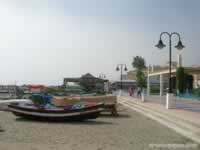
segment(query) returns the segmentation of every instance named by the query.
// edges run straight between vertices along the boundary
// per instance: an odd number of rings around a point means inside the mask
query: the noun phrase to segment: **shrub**
[[[200,88],[196,88],[198,89],[193,89],[193,94],[199,96],[200,96]]]
[[[185,72],[183,67],[179,67],[178,69],[177,67],[176,76],[176,87],[178,91],[178,93],[184,93],[185,89],[185,75],[186,77]]]
[[[153,86],[151,87],[150,88],[150,93],[154,93],[153,94],[161,92],[160,91],[160,87],[158,86]]]

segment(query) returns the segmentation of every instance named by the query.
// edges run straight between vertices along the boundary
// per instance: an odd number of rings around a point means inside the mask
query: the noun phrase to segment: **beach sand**
[[[95,120],[80,122],[51,123],[46,122],[28,121],[24,119],[18,118],[9,112],[0,112],[0,125],[4,131],[0,133],[0,150],[44,150],[88,150],[140,150],[149,149],[149,144],[178,144],[193,143],[192,141],[176,133],[172,130],[167,128],[152,120],[138,113],[128,109],[120,106],[120,113],[119,117],[113,117],[109,115],[104,115],[99,118]]]

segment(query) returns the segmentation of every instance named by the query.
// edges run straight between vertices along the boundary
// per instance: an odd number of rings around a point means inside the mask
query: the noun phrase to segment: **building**
[[[67,92],[71,92],[80,93],[81,92],[83,88],[81,87],[82,86],[77,83],[73,82],[67,82],[65,85],[65,91]]]
[[[137,86],[136,81],[134,80],[121,80],[123,81],[118,80],[120,81],[115,81],[111,82],[112,89],[114,90],[121,89],[121,83],[122,85],[122,89],[127,90],[131,87],[132,87],[136,88]]]
[[[169,85],[169,67],[166,63],[166,65],[160,66],[156,65],[152,66],[150,66],[145,70],[144,71],[147,81],[147,85],[149,88],[153,86],[160,86],[160,95],[162,95],[166,93],[168,89]],[[191,78],[191,82],[193,83],[188,83],[189,88],[188,89],[196,88],[200,88],[200,66],[195,65],[195,66],[188,67],[184,67],[187,74],[189,74],[189,78]],[[176,91],[176,74],[177,66],[176,68],[173,64],[171,72],[172,74],[172,83],[173,91]],[[128,80],[136,80],[136,71],[133,70],[128,72]]]
[[[149,72],[148,77],[148,84],[147,84],[150,89],[150,87],[152,80],[153,79],[157,78],[157,82],[159,83],[160,89],[160,95],[162,95],[166,92],[169,85],[169,69],[164,69],[166,70],[159,70],[151,72],[151,71]],[[192,90],[194,88],[199,88],[200,86],[200,67],[196,67],[193,66],[189,67],[184,67],[185,71],[188,75],[189,79],[190,77],[190,82],[187,83],[187,86],[188,90]],[[176,89],[176,69],[178,68],[173,68],[171,71],[172,77],[171,75],[172,81],[172,88],[175,93]]]
[[[29,90],[29,86],[27,85],[20,85],[22,86],[18,86],[18,88],[20,92],[20,93],[25,94],[29,94],[30,93]]]
[[[147,91],[149,94],[151,86],[155,86],[160,87],[160,95],[161,95],[165,94],[168,90],[169,84],[169,62],[164,65],[156,65],[148,66],[144,71],[147,81]],[[184,67],[185,71],[188,75],[187,78],[189,79],[187,82],[187,88],[189,91],[193,89],[194,88],[200,88],[200,65],[194,65],[192,66]],[[172,61],[171,72],[172,88],[175,94],[176,90],[176,72],[177,68],[182,66],[182,58],[181,53],[178,53],[177,56],[177,61],[173,62]],[[128,80],[136,80],[136,71],[134,70],[127,72]]]
[[[0,85],[0,99],[4,99],[15,98],[17,97],[17,86],[15,85]]]
[[[45,87],[44,85],[28,85],[28,91],[31,93],[40,93],[44,91]]]
[[[104,89],[105,87],[105,83],[109,81],[107,80],[95,77],[89,73],[86,74],[81,76],[82,77],[74,78],[64,78],[64,82],[63,85],[66,86],[70,85],[70,84],[74,83],[74,85],[79,85],[93,89],[101,89],[106,90]],[[77,89],[81,89],[77,86],[74,86],[79,88]],[[66,90],[68,90],[67,88]]]
[[[152,80],[156,78],[157,80],[156,82],[158,82],[160,87],[160,94],[161,96],[166,93],[169,86],[169,67],[168,63],[166,66],[160,66],[156,70],[154,66],[149,67],[147,75],[147,89],[148,93],[150,92],[151,84],[151,82],[155,82],[155,81]],[[194,88],[200,88],[200,66],[198,65],[193,65],[195,66],[184,67],[185,72],[187,73],[186,86],[187,90],[189,91],[193,89]],[[176,94],[176,72],[177,68],[182,66],[182,58],[180,52],[177,56],[177,63],[172,63],[171,75],[172,85],[172,89]]]
[[[155,72],[165,70],[167,70],[169,67],[168,63],[166,64],[161,66],[159,65],[155,65],[149,66],[145,69],[143,71],[144,74],[147,78],[148,72]],[[136,70],[131,70],[127,72],[127,79],[130,80],[135,80],[135,81],[137,80],[136,76],[137,72]],[[153,84],[159,83],[159,77],[152,77],[151,82]],[[174,69],[178,67],[176,67],[177,63],[176,62],[172,62],[172,68],[174,68]]]
[[[148,70],[154,71],[163,70],[164,70],[168,68],[167,66],[163,66],[153,65],[155,66],[150,66],[147,68],[143,70],[143,72],[147,80]],[[137,80],[136,73],[137,75],[137,71],[135,70],[131,70],[127,72],[127,80],[131,81],[131,80],[135,82]],[[159,85],[159,77],[157,76],[153,76],[155,77],[151,77],[151,86],[155,86]]]

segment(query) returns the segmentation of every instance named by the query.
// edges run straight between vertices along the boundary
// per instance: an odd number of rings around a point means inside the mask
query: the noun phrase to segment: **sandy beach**
[[[18,150],[59,150],[63,149],[76,150],[140,150],[149,149],[149,144],[180,144],[193,143],[192,141],[182,136],[152,120],[143,116],[140,114],[126,108],[120,106],[120,113],[119,117],[113,117],[106,114],[95,120],[80,122],[51,123],[46,122],[28,121],[24,119],[20,118],[16,118],[12,113],[8,112],[0,112],[1,119],[0,120],[0,126],[3,130],[3,132],[0,132],[0,150],[9,150],[13,149]]]

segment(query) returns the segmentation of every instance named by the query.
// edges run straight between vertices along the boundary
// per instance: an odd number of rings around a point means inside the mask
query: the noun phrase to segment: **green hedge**
[[[198,89],[193,89],[193,94],[197,96],[200,96],[200,88],[196,88]]]
[[[150,93],[155,94],[156,93],[160,93],[160,87],[158,86],[154,86],[150,87]]]
[[[176,88],[179,94],[180,93],[184,93],[185,89],[185,80],[187,76],[185,73],[184,68],[183,67],[179,67],[178,69],[177,67],[176,76]]]

